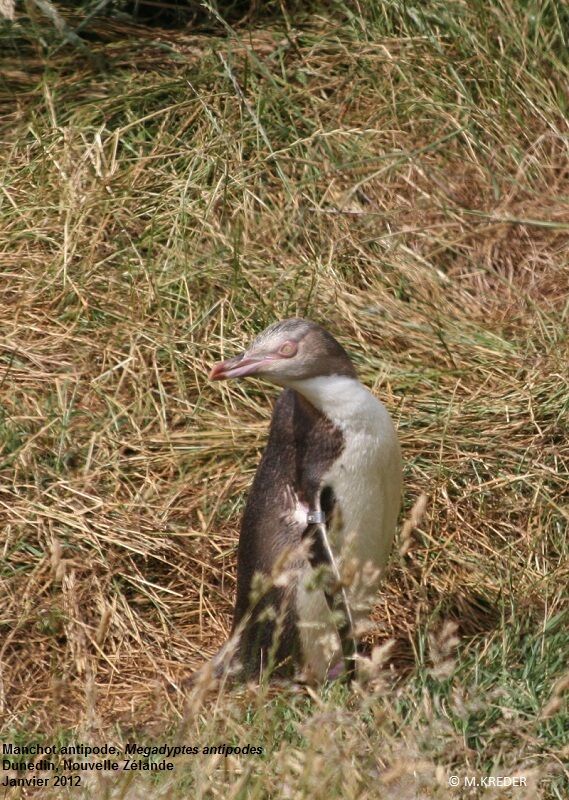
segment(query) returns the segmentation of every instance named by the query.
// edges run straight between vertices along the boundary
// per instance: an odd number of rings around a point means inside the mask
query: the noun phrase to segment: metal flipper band
[[[310,524],[325,524],[326,518],[324,511],[309,511],[307,514],[307,522]]]

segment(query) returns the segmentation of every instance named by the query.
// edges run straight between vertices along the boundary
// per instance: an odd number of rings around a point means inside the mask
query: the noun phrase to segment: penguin
[[[353,675],[358,629],[369,613],[389,556],[401,503],[402,485],[402,459],[396,429],[384,405],[359,381],[352,360],[338,341],[322,326],[306,319],[294,318],[275,323],[262,332],[245,352],[214,365],[208,377],[213,381],[255,377],[284,388],[274,406],[268,440],[249,492],[241,524],[237,556],[237,588],[231,638],[214,659],[217,675],[230,664],[241,679],[260,679],[264,674],[296,676],[308,682],[320,683],[345,671]]]

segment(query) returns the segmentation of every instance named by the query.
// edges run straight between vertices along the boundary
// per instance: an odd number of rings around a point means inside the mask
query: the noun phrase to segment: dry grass
[[[537,784],[527,797],[563,797],[561,766],[567,755],[567,702],[553,689],[567,662],[569,344],[567,339],[569,211],[563,8],[546,3],[539,19],[499,2],[434,4],[431,15],[414,17],[396,4],[364,4],[363,18],[338,5],[320,14],[259,18],[251,28],[223,34],[148,29],[123,20],[92,20],[89,50],[107,65],[101,72],[55,40],[43,49],[25,20],[3,34],[10,58],[0,96],[3,105],[0,282],[0,513],[2,517],[1,712],[7,737],[49,738],[68,730],[119,741],[134,730],[159,738],[176,727],[182,700],[165,692],[213,652],[227,634],[234,591],[234,558],[240,509],[266,436],[273,391],[254,383],[213,386],[206,381],[207,366],[221,355],[233,353],[270,321],[295,314],[326,323],[354,355],[363,380],[385,400],[398,424],[406,462],[406,509],[424,492],[428,506],[419,527],[401,537],[375,616],[374,643],[395,640],[376,692],[352,695],[338,686],[308,697],[293,688],[240,693],[182,716],[185,733],[202,742],[255,735],[273,755],[263,777],[247,762],[231,759],[229,774],[204,759],[179,790],[200,797],[258,797],[362,797],[380,779],[384,797],[420,797],[419,785],[444,798],[447,770],[524,769]],[[444,620],[456,623],[460,655],[444,645],[455,636]]]

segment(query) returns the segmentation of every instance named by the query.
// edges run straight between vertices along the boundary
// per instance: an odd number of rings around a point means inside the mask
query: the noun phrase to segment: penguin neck
[[[340,375],[329,375],[288,382],[288,386],[298,392],[319,411],[334,423],[343,429],[350,428],[358,428],[364,426],[371,412],[377,404],[377,400],[360,382],[357,378]]]

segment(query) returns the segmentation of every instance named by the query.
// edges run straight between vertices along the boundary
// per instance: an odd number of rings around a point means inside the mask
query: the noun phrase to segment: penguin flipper
[[[341,612],[342,622],[338,625],[338,629],[344,660],[345,674],[351,681],[355,676],[355,662],[358,650],[354,627],[353,618],[345,588],[342,584],[338,567],[330,544],[328,532],[333,529],[335,519],[341,518],[341,509],[338,501],[331,487],[325,485],[320,492],[320,507],[326,522],[310,523],[302,534],[302,539],[311,541],[308,556],[309,563],[313,569],[318,569],[323,566],[328,567],[330,574],[330,579],[323,591],[329,608],[332,613]]]

